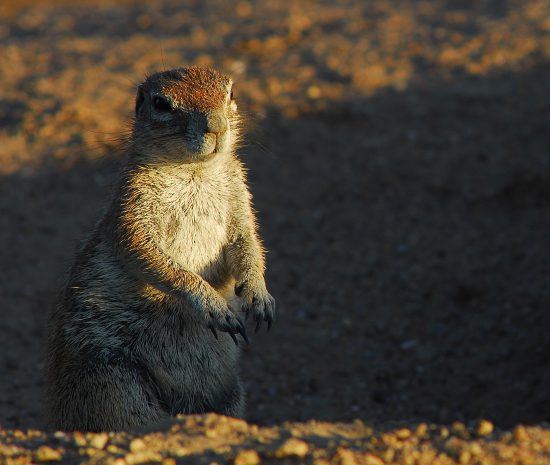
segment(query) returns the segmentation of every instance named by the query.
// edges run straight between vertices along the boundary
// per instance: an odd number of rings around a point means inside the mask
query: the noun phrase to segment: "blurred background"
[[[342,421],[357,419],[384,425],[396,421],[464,422],[485,416],[501,427],[550,421],[550,261],[550,3],[544,0],[331,1],[173,1],[90,0],[86,2],[1,0],[0,9],[0,423],[6,426],[43,427],[42,406],[45,322],[79,240],[86,236],[107,200],[120,155],[117,149],[131,120],[136,86],[151,71],[193,64],[214,66],[233,75],[240,106],[248,117],[249,135],[241,154],[250,169],[250,181],[268,253],[268,284],[279,305],[279,318],[270,334],[259,334],[243,352],[242,373],[248,392],[248,419],[262,424],[311,419]]]

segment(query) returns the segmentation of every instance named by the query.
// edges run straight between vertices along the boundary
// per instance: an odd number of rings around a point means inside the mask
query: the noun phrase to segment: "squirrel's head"
[[[229,77],[211,69],[192,66],[187,68],[179,68],[152,74],[138,88],[135,106],[135,120],[133,132],[134,141],[142,154],[150,154],[158,156],[160,150],[163,158],[176,159],[183,161],[199,161],[208,159],[233,150],[238,134],[238,121],[237,106],[233,96],[233,82]]]

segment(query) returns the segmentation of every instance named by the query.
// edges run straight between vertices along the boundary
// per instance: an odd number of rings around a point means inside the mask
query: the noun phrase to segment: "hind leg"
[[[126,429],[159,421],[168,416],[161,407],[155,394],[147,379],[139,369],[130,365],[121,364],[87,366],[65,370],[50,385],[50,420],[55,428],[68,431],[76,430],[87,431],[105,431]]]
[[[245,409],[245,392],[239,380],[237,382],[232,390],[228,392],[220,404],[222,406],[216,412],[224,415],[233,417],[238,418],[243,418]]]

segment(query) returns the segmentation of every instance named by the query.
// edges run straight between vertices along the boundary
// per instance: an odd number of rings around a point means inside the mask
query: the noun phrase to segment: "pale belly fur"
[[[203,182],[201,183],[179,183],[166,191],[163,196],[165,200],[162,209],[161,222],[160,247],[166,255],[184,268],[207,279],[221,265],[224,259],[224,254],[223,250],[228,240],[227,234],[229,217],[229,205],[227,195],[219,184]]]

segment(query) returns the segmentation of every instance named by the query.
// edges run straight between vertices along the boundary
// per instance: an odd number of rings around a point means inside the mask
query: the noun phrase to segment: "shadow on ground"
[[[325,109],[288,120],[273,110],[263,123],[267,153],[252,145],[244,150],[269,257],[268,283],[279,303],[280,317],[270,335],[259,335],[244,352],[242,373],[249,392],[248,420],[268,424],[289,420],[321,419],[333,421],[359,418],[372,423],[415,419],[442,422],[487,417],[501,426],[550,421],[549,387],[550,269],[550,168],[548,160],[550,100],[544,88],[547,63],[526,72],[416,84],[401,92],[390,91],[348,102],[334,102]],[[114,160],[78,163],[63,169],[52,162],[33,175],[17,173],[0,181],[0,263],[2,271],[3,322],[0,327],[0,406],[4,426],[40,426],[44,327],[47,311],[62,283],[62,274],[79,239],[90,229],[108,195],[115,168]]]

